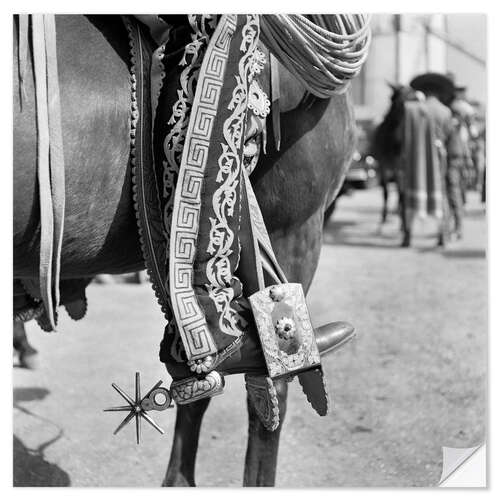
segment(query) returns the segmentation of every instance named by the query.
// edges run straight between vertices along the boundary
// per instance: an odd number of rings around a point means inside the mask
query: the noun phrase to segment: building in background
[[[353,81],[352,89],[356,110],[356,115],[359,121],[377,123],[381,120],[389,105],[391,93],[388,83],[398,83],[407,84],[416,75],[429,71],[454,74],[457,85],[467,85],[467,98],[476,103],[483,109],[486,103],[486,39],[487,19],[485,14],[374,14],[372,20],[373,38],[369,56],[359,77]]]

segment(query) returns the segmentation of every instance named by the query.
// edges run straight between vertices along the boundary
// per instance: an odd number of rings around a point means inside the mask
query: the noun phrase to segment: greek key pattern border
[[[248,85],[252,76],[252,63],[259,36],[259,24],[257,15],[246,15],[246,23],[242,29],[242,40],[239,48],[241,53],[238,65],[238,72],[228,108],[231,112],[224,122],[220,153],[218,161],[217,188],[212,194],[212,207],[213,215],[210,219],[211,224],[207,252],[211,257],[206,264],[206,271],[208,294],[219,314],[219,328],[224,334],[235,337],[242,336],[242,329],[240,315],[233,305],[242,295],[236,295],[236,290],[242,287],[234,273],[234,260],[230,257],[238,251],[240,244],[238,233],[239,229],[238,210],[236,206],[242,173],[242,148],[245,135],[245,121],[247,113],[248,95]]]
[[[186,138],[175,196],[172,220],[169,270],[170,274],[170,288],[173,310],[188,359],[197,359],[217,352],[217,348],[207,325],[204,312],[197,300],[193,287],[193,266],[195,257],[201,205],[201,189],[213,127],[223,85],[231,41],[236,29],[237,15],[223,15],[210,41],[201,69]]]

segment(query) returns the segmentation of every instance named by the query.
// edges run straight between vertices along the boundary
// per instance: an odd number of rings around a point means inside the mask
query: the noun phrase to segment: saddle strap
[[[28,37],[29,19],[29,15],[24,14],[20,14],[19,17],[18,40],[18,64],[19,86],[19,91],[20,105],[22,110],[23,103],[26,99],[25,78],[28,56]]]
[[[243,170],[243,178],[245,194],[245,203],[248,207],[249,217],[242,220],[242,226],[248,221],[246,228],[242,227],[243,231],[246,231],[251,240],[249,245],[245,245],[242,249],[242,263],[250,252],[250,257],[253,261],[251,265],[247,267],[255,273],[256,282],[246,276],[244,280],[246,293],[250,295],[265,288],[269,285],[276,284],[287,283],[287,279],[278,262],[275,256],[269,236],[265,225],[263,217],[246,170]],[[246,271],[240,270],[241,274]]]
[[[56,313],[59,302],[59,290],[60,262],[64,224],[65,194],[64,164],[58,79],[56,44],[55,17],[51,15],[33,14],[32,18],[33,52],[38,136],[37,147],[38,159],[37,172],[39,188],[40,214],[41,227],[39,275],[40,279],[40,292],[52,330],[56,328]]]
[[[280,114],[280,97],[279,74],[279,62],[273,54],[270,54],[270,69],[271,91],[271,110],[273,130],[274,139],[276,150],[279,151],[281,143]]]
[[[54,274],[53,283],[55,299],[54,307],[58,307],[60,300],[60,289],[59,285],[60,277],[61,256],[64,227],[65,203],[65,177],[62,130],[59,86],[56,45],[55,15],[44,15],[45,39],[46,44],[48,105],[50,152],[50,165],[54,226],[54,251],[53,262]]]

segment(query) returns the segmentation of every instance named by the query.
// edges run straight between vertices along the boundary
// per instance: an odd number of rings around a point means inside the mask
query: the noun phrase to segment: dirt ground
[[[484,442],[486,429],[487,305],[486,224],[484,210],[474,192],[469,195],[463,241],[438,251],[433,223],[418,223],[412,249],[399,249],[398,220],[393,213],[384,228],[379,225],[381,194],[377,188],[341,198],[325,233],[321,261],[308,298],[314,324],[344,319],[355,325],[359,337],[351,345],[325,359],[323,364],[335,409],[326,417],[318,417],[307,403],[296,381],[291,384],[287,418],[282,434],[278,466],[277,487],[346,486],[436,486],[441,474],[441,447],[471,447]],[[123,415],[103,413],[102,408],[123,403],[110,385],[113,381],[132,393],[134,372],[140,370],[144,391],[161,379],[171,381],[157,357],[164,321],[148,284],[92,285],[88,292],[89,310],[85,321],[73,322],[63,313],[59,333],[45,334],[34,323],[27,326],[29,338],[40,353],[38,369],[32,371],[14,367],[14,481],[15,485],[102,486],[159,486],[169,457],[175,410],[154,413],[153,418],[166,430],[164,436],[143,425],[143,444],[136,446],[132,424],[115,436],[111,434]],[[241,486],[246,440],[247,420],[243,377],[227,377],[225,395],[214,398],[204,420],[197,464],[197,483],[201,486]]]

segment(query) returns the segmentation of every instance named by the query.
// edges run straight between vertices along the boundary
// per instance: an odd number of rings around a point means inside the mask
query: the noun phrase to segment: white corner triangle
[[[442,447],[443,461],[443,465],[441,478],[439,482],[440,487],[486,487],[486,449],[485,444],[469,448],[460,448]]]

